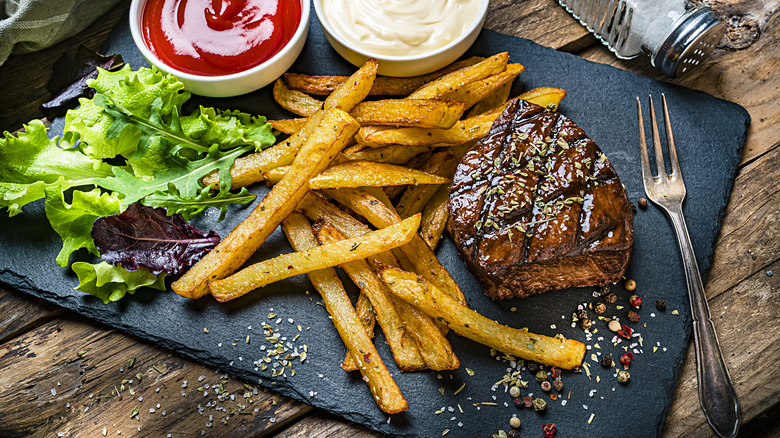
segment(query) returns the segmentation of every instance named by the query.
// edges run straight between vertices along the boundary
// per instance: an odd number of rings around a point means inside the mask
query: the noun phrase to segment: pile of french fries
[[[275,129],[290,136],[266,150],[238,159],[231,169],[233,188],[264,181],[273,187],[246,219],[229,234],[216,247],[172,285],[174,290],[184,297],[198,298],[209,293],[220,302],[234,299],[270,283],[305,273],[318,291],[347,349],[342,369],[360,372],[381,410],[392,414],[408,409],[407,402],[371,341],[377,322],[384,334],[400,371],[456,369],[460,363],[445,335],[449,329],[503,352],[568,370],[581,364],[586,349],[580,342],[543,336],[501,325],[469,309],[462,291],[433,253],[446,226],[449,186],[460,158],[483,136],[508,104],[512,81],[525,69],[521,64],[510,63],[507,52],[487,58],[469,58],[432,74],[411,78],[376,77],[378,63],[371,59],[350,77],[286,74],[274,83],[274,100],[300,118],[271,121]],[[280,224],[295,251],[248,266],[243,265]],[[557,88],[545,87],[531,90],[516,97],[555,110],[567,92]],[[339,266],[360,289],[360,295],[354,307],[334,269]],[[204,184],[219,185],[219,174],[204,177]]]

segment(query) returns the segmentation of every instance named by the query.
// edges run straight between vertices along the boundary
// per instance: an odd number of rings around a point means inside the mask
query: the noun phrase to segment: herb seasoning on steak
[[[450,193],[450,233],[469,269],[480,279],[488,296],[494,299],[522,297],[541,292],[579,286],[602,286],[617,281],[623,275],[630,257],[633,239],[633,214],[622,184],[607,158],[590,138],[575,124],[563,115],[522,100],[511,103],[493,124],[488,135],[466,154],[457,169]]]

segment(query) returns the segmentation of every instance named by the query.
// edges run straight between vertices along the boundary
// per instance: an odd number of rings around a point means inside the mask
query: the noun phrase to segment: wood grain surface
[[[0,437],[87,437],[112,436],[162,437],[166,436],[339,437],[375,437],[376,433],[181,357],[160,348],[18,292],[0,287]],[[776,347],[780,334],[780,275],[769,275],[780,268],[780,127],[780,13],[779,0],[714,0],[707,2],[729,22],[728,36],[699,71],[673,82],[742,104],[753,117],[748,138],[717,242],[706,289],[721,344],[742,405],[743,426],[740,437],[780,435],[780,392],[779,373],[780,350]],[[493,0],[485,27],[573,53],[585,58],[664,80],[645,59],[619,62],[553,0]],[[116,23],[126,17],[128,2],[122,4],[79,35],[43,51],[27,55],[14,55],[1,67],[0,130],[14,131],[27,121],[41,117],[37,107],[50,96],[45,87],[58,54],[82,44],[98,49]],[[688,349],[663,437],[714,437],[699,407],[693,351]]]

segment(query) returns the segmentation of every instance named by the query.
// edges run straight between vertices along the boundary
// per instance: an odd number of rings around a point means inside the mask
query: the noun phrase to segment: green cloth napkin
[[[0,0],[0,66],[4,63],[11,53],[28,53],[43,49],[59,42],[80,32],[122,0]]]

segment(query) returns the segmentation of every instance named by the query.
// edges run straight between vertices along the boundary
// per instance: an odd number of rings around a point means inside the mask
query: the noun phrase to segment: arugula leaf
[[[46,192],[45,211],[50,223],[55,231],[59,234],[63,241],[63,246],[56,259],[57,264],[62,267],[67,267],[70,255],[79,248],[85,248],[96,257],[100,255],[91,236],[93,224],[100,217],[113,215],[120,213],[120,202],[116,194],[101,194],[101,189],[95,189],[89,192],[85,192],[77,190],[73,192],[71,205],[66,203],[63,192],[54,188],[48,188]]]
[[[75,289],[100,298],[106,304],[112,301],[117,301],[122,298],[128,293],[132,294],[138,289],[145,286],[164,291],[166,274],[154,275],[146,269],[141,269],[131,272],[119,266],[114,267],[105,262],[94,264],[83,262],[76,262],[72,264],[72,268],[79,278],[79,284]]]
[[[46,134],[46,128],[41,121],[35,120],[24,126],[24,131],[15,136],[6,131],[0,142],[0,208],[7,207],[11,216],[19,213],[24,205],[35,200],[43,198],[47,187],[60,187],[62,191],[73,186],[92,185],[96,179],[108,177],[112,174],[111,167],[101,161],[87,156],[77,149],[62,149],[57,144],[57,138],[49,139]]]
[[[203,192],[199,181],[205,176],[214,170],[220,170],[228,169],[237,157],[252,149],[252,146],[246,146],[226,152],[221,152],[215,144],[210,149],[208,154],[205,158],[194,161],[189,161],[184,159],[170,160],[172,164],[167,170],[155,172],[153,180],[140,180],[123,168],[119,167],[113,167],[114,176],[95,181],[100,187],[120,193],[123,208],[156,192],[166,193],[171,184],[178,190],[176,197],[170,198],[182,197],[188,199],[194,199]],[[230,182],[226,180],[225,184],[229,186]]]
[[[209,207],[214,207],[220,209],[220,215],[218,221],[222,221],[226,214],[228,205],[233,204],[237,204],[246,205],[254,201],[256,195],[250,193],[246,188],[242,188],[238,193],[233,193],[226,189],[224,184],[217,195],[211,195],[210,187],[205,187],[194,197],[185,197],[180,195],[175,185],[170,184],[167,192],[155,192],[143,198],[142,203],[147,206],[154,207],[162,207],[166,208],[169,215],[176,214],[180,214],[185,220],[189,220],[198,215],[204,210]]]

